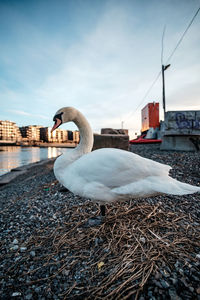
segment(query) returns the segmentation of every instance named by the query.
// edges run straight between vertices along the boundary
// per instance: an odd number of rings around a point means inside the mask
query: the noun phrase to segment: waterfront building
[[[78,132],[77,130],[73,132],[73,140],[75,143],[79,143],[80,137],[80,135],[79,130]]]
[[[67,142],[68,140],[68,135],[66,130],[58,129],[57,129],[52,132],[51,131],[52,128],[50,127],[42,127],[44,128],[40,128],[40,137],[42,141],[47,142],[58,143]]]
[[[65,130],[59,128],[51,132],[52,127],[43,127],[41,128],[40,129],[40,138],[43,142],[60,143],[74,142],[78,143],[79,141],[79,133],[78,131],[74,132]]]
[[[44,142],[48,142],[46,143],[53,142],[57,142],[56,131],[58,130],[55,130],[52,134],[51,129],[53,128],[49,127],[43,127],[41,128],[40,129],[40,139]]]
[[[0,143],[12,143],[33,144],[38,142],[55,143],[73,143],[77,144],[79,141],[79,131],[69,131],[62,129],[59,128],[52,132],[51,131],[52,127],[44,127],[37,125],[35,125],[23,126],[19,128],[16,124],[16,123],[9,121],[0,121]]]
[[[22,138],[19,128],[16,124],[16,123],[11,121],[5,120],[6,121],[0,120],[0,141],[5,143],[8,142],[17,143],[15,142],[20,142]]]
[[[23,140],[27,140],[29,142],[39,142],[40,140],[40,130],[41,126],[35,125],[28,125],[30,126],[26,126],[20,127],[20,130]]]

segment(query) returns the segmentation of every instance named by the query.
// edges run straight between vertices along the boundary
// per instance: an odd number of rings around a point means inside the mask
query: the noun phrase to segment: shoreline
[[[27,143],[22,144],[14,143],[0,143],[0,147],[6,146],[7,148],[8,146],[15,147],[38,147],[43,148],[44,146],[44,148],[48,147],[65,148],[75,148],[77,145],[77,143],[43,143],[37,142],[39,143],[34,143],[30,144],[32,143],[26,144]]]
[[[27,173],[27,171],[30,171],[32,167],[33,168],[35,168],[37,166],[41,166],[49,163],[55,161],[56,157],[52,158],[46,159],[32,163],[27,164],[22,166],[11,169],[12,170],[7,173],[2,175],[0,175],[0,187],[8,184],[14,181],[18,177]]]

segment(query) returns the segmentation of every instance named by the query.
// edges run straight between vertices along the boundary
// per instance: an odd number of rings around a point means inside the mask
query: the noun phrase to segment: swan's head
[[[72,107],[66,107],[59,109],[54,116],[53,120],[55,123],[51,131],[52,132],[62,124],[65,123],[72,121],[76,118],[77,112],[77,110]]]

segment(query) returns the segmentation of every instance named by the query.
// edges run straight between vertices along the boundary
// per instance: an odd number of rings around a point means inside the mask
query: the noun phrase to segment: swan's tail
[[[146,197],[155,195],[160,194],[165,194],[180,195],[191,194],[196,192],[200,192],[200,187],[189,185],[191,184],[183,183],[181,182],[168,176],[160,176],[162,177],[154,176],[150,176],[146,178],[130,184],[117,188],[112,189],[112,193],[113,192],[119,195],[129,195],[133,197]]]

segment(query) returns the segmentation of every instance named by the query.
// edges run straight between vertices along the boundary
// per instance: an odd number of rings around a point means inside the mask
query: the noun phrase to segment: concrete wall
[[[174,135],[181,134],[200,134],[200,111],[168,111],[170,112],[166,112],[165,123],[165,133],[168,134],[176,134]]]
[[[161,150],[176,150],[191,151],[200,150],[200,111],[170,111],[166,112],[165,121],[161,129],[162,135],[162,139],[163,141],[161,145]]]
[[[94,134],[94,143],[93,150],[99,149],[102,148],[116,148],[124,150],[128,150],[129,146],[129,137],[128,135],[112,134],[101,134],[103,135]]]
[[[101,134],[119,134],[128,135],[128,129],[120,129],[106,128],[102,128],[101,130]]]
[[[163,141],[160,148],[162,150],[168,150],[185,151],[199,151],[200,149],[200,136],[199,138],[195,136],[164,136]]]

